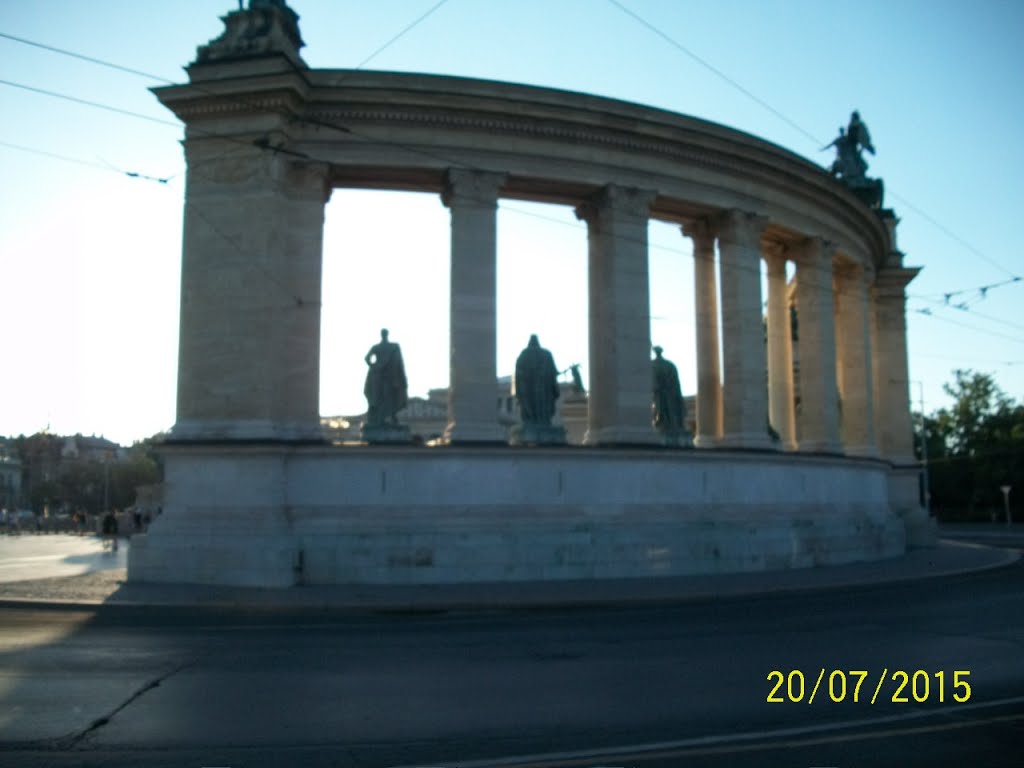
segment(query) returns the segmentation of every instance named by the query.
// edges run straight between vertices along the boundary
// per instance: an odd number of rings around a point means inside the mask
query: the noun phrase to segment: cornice
[[[874,213],[844,189],[824,170],[797,156],[786,156],[782,150],[765,142],[763,146],[754,145],[746,134],[737,133],[738,142],[730,148],[720,135],[711,137],[712,147],[700,147],[701,137],[688,130],[676,129],[681,138],[645,135],[642,127],[630,134],[620,128],[585,124],[584,119],[597,113],[582,113],[579,121],[545,115],[534,117],[514,117],[485,114],[467,108],[453,109],[439,103],[435,106],[419,105],[412,108],[381,107],[375,108],[310,106],[303,115],[316,122],[337,124],[352,130],[362,138],[369,138],[364,131],[380,126],[405,126],[411,129],[422,127],[494,136],[523,138],[599,148],[658,160],[665,159],[681,165],[757,184],[800,200],[806,206],[822,210],[851,229],[862,233],[866,225],[872,231],[873,250],[882,255],[885,247],[885,228]],[[673,128],[659,125],[658,132],[671,133]]]
[[[890,239],[883,220],[819,166],[794,153],[750,134],[676,113],[602,97],[514,84],[404,73],[338,73],[326,70],[253,74],[232,70],[231,77],[155,89],[156,96],[185,122],[202,122],[206,131],[218,120],[233,121],[223,127],[226,132],[243,130],[235,120],[277,113],[291,120],[287,130],[293,141],[321,148],[320,156],[309,150],[312,159],[323,160],[337,148],[361,145],[360,163],[378,163],[382,146],[437,148],[416,162],[437,172],[461,164],[456,160],[445,166],[445,151],[456,157],[473,152],[474,164],[499,172],[508,172],[507,160],[519,154],[528,162],[557,158],[561,168],[577,168],[561,181],[578,186],[607,173],[606,184],[656,188],[664,197],[653,205],[653,212],[673,221],[673,200],[706,205],[709,211],[739,207],[770,218],[770,225],[780,238],[797,242],[802,236],[820,234],[840,243],[841,248],[883,263]],[[322,129],[332,124],[343,129],[326,137]],[[545,183],[558,184],[558,171],[554,170]]]

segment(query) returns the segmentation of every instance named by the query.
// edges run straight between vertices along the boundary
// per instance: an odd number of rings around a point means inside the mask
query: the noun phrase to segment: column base
[[[703,448],[707,449],[719,447],[721,439],[715,436],[697,434],[694,438],[693,445],[697,448]]]
[[[863,445],[861,446],[851,446],[846,448],[844,452],[847,456],[861,458],[879,458],[880,456],[877,446]]]
[[[447,444],[466,443],[507,444],[508,440],[507,430],[498,424],[484,423],[450,423],[446,429],[441,442]]]
[[[903,522],[905,527],[907,547],[912,549],[936,547],[938,538],[936,521],[928,515],[927,510],[922,506],[920,497],[921,467],[915,464],[894,465],[889,474],[889,497],[891,509]]]
[[[170,442],[267,441],[324,442],[325,438],[320,424],[296,423],[280,423],[267,420],[184,420],[176,423],[170,431],[168,438]]]
[[[636,445],[663,445],[662,437],[652,428],[620,427],[604,427],[597,430],[588,430],[584,438],[584,444],[597,446]]]
[[[839,443],[828,441],[801,441],[798,446],[797,450],[802,453],[813,453],[839,455],[843,455],[844,452],[842,447]]]
[[[412,442],[410,428],[406,425],[379,425],[369,426],[364,424],[360,431],[361,440],[369,444],[408,444]]]
[[[509,445],[565,445],[567,441],[565,427],[554,425],[526,424],[519,424],[512,427],[509,433]]]
[[[768,433],[740,433],[726,434],[718,440],[716,447],[736,449],[777,450],[778,444],[773,441]]]

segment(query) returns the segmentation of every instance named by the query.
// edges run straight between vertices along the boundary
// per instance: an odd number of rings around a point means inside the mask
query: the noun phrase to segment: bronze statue
[[[876,154],[866,125],[860,118],[859,112],[853,111],[847,129],[839,128],[839,136],[821,150],[836,147],[836,158],[830,167],[829,172],[842,181],[859,197],[872,208],[881,208],[884,190],[882,180],[867,177],[868,163],[863,159],[862,150]]]
[[[530,338],[527,346],[517,358],[514,382],[514,393],[519,403],[522,422],[529,425],[549,426],[555,413],[556,400],[561,395],[557,379],[558,373],[551,353],[539,345],[538,337],[534,334]]]
[[[368,368],[363,392],[368,402],[368,408],[366,426],[373,427],[388,425],[397,425],[396,414],[407,405],[407,381],[400,346],[388,340],[388,329],[381,329],[381,341],[372,347],[364,358]]]
[[[661,433],[668,444],[678,444],[687,437],[684,426],[685,418],[685,407],[677,367],[662,356],[663,348],[658,345],[652,348],[656,356],[652,362],[652,382],[653,386],[652,421],[656,430]]]

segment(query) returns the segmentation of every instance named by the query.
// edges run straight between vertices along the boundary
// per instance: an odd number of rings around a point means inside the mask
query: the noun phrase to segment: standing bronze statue
[[[686,410],[681,388],[677,367],[662,356],[663,348],[658,345],[652,348],[656,356],[652,362],[652,387],[653,391],[652,414],[652,423],[667,445],[691,445],[691,439],[685,428]]]
[[[393,427],[398,426],[397,413],[407,405],[407,382],[401,350],[399,345],[388,340],[388,329],[381,329],[381,341],[372,347],[364,358],[368,368],[364,388],[364,394],[368,403],[367,419],[364,428]]]
[[[563,427],[551,426],[560,392],[558,372],[551,353],[540,346],[538,338],[534,333],[530,338],[527,346],[517,358],[512,392],[518,400],[522,424],[512,430],[512,443],[557,444],[565,442],[565,431]]]

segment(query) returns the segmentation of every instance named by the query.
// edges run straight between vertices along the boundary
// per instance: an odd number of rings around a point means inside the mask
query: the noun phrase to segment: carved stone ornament
[[[609,216],[630,218],[638,220],[646,219],[650,214],[650,208],[657,196],[656,191],[609,184],[605,186],[587,202],[577,207],[576,218],[590,222]]]
[[[507,179],[507,175],[498,173],[459,168],[451,168],[446,171],[445,184],[442,194],[442,201],[445,206],[450,208],[458,206],[471,207],[480,207],[490,209],[496,208],[500,190]]]
[[[232,12],[221,18],[225,25],[225,31],[221,36],[198,48],[195,64],[209,64],[276,53],[283,54],[299,66],[305,66],[299,54],[299,49],[304,46],[298,27],[298,15],[281,0],[274,2],[251,0],[248,9]]]

